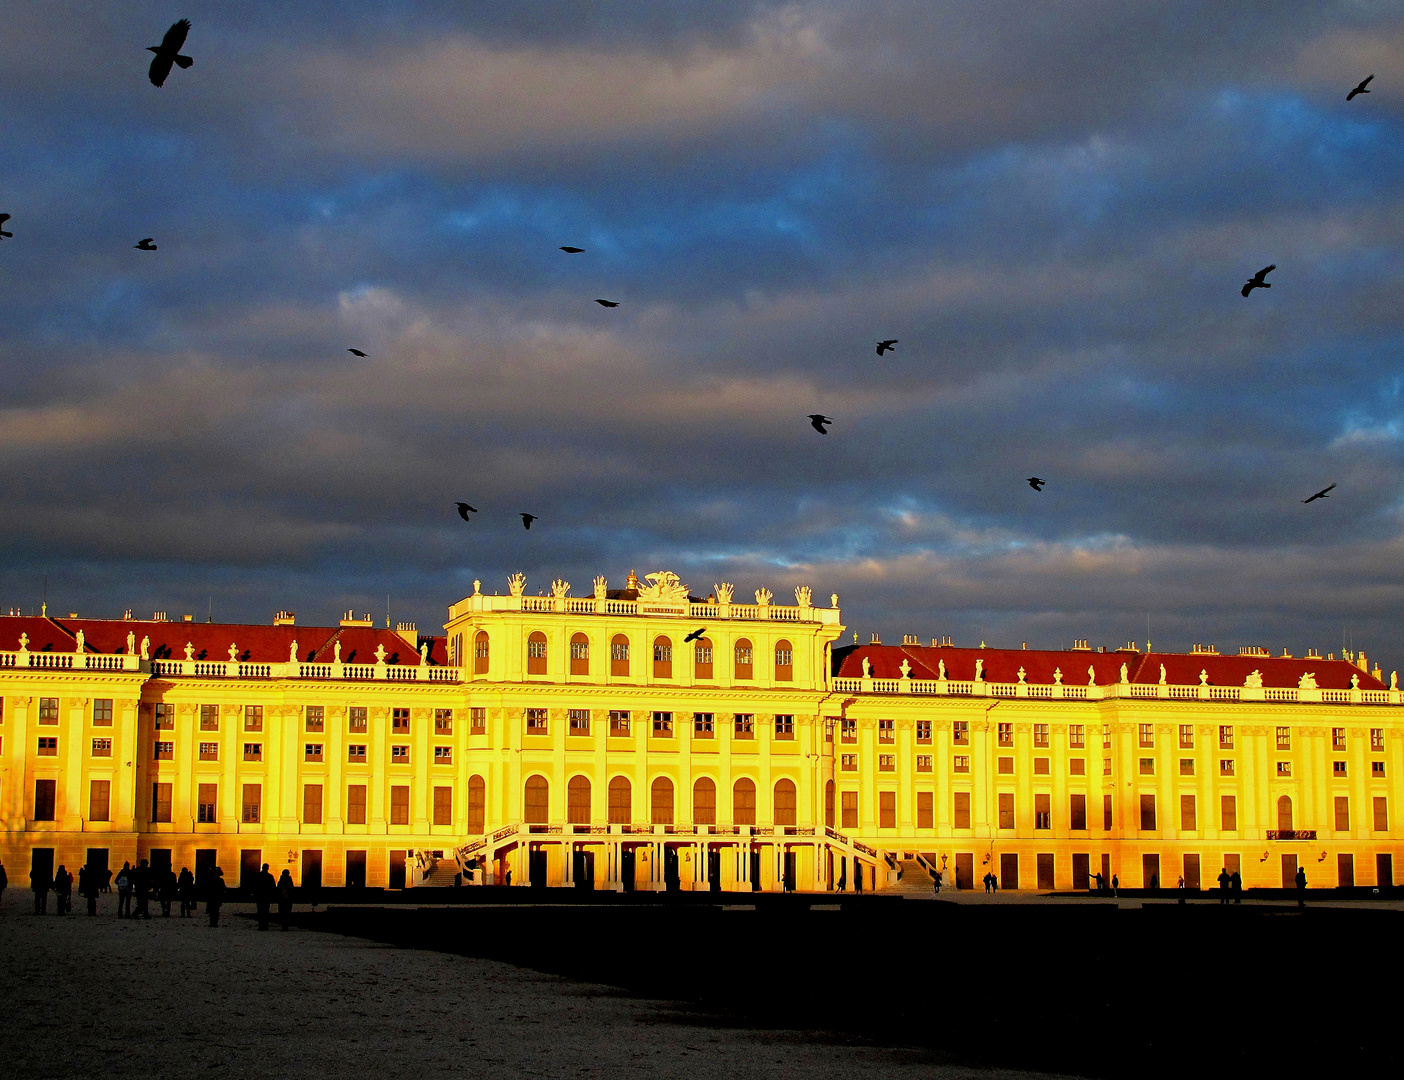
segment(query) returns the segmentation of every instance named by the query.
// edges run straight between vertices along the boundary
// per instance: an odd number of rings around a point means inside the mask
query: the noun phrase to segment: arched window
[[[568,823],[573,824],[589,824],[591,819],[591,785],[589,779],[582,775],[576,775],[568,781]]]
[[[778,826],[797,826],[797,796],[795,783],[788,779],[780,779],[774,786],[774,823]]]
[[[651,820],[653,824],[674,824],[674,789],[672,781],[666,777],[657,777],[651,786]]]
[[[734,647],[735,666],[735,678],[739,680],[749,680],[753,678],[753,654],[751,642],[747,639],[743,638],[737,640]]]
[[[485,781],[481,775],[471,775],[468,782],[467,833],[473,835],[482,835],[485,831]]]
[[[616,776],[609,782],[609,824],[631,824],[631,784],[628,778],[621,776]]]
[[[703,637],[695,643],[694,656],[695,667],[694,672],[697,679],[710,679],[714,678],[713,669],[713,644],[710,639]]]
[[[672,642],[667,636],[658,636],[653,643],[653,678],[672,679]]]
[[[610,666],[610,675],[617,677],[628,677],[630,673],[629,641],[626,635],[618,634],[611,639]]]
[[[589,675],[589,637],[583,633],[577,633],[572,636],[570,643],[570,675]]]
[[[694,785],[693,802],[693,823],[697,825],[716,825],[716,785],[710,778],[702,777],[697,780]]]
[[[793,652],[791,642],[782,639],[776,642],[774,651],[775,673],[775,680],[788,682],[793,680],[793,664],[792,660]]]
[[[489,637],[487,631],[480,631],[475,635],[474,645],[473,670],[475,674],[488,674],[489,656]]]
[[[753,781],[747,778],[741,778],[736,781],[733,788],[733,824],[754,826],[756,822],[756,787]]]
[[[1292,801],[1290,796],[1284,795],[1279,798],[1277,806],[1278,826],[1278,831],[1293,831],[1293,820]]]
[[[825,792],[825,825],[830,828],[835,828],[835,810],[836,794],[835,783],[832,779],[826,783]]]
[[[528,823],[546,824],[549,819],[549,786],[547,780],[539,775],[533,775],[525,781],[524,820]]]
[[[547,673],[547,637],[543,632],[537,631],[529,635],[527,643],[527,674],[543,675]]]

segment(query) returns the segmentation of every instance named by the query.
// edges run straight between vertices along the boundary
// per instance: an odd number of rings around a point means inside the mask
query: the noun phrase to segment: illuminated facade
[[[31,864],[150,860],[203,871],[218,863],[232,881],[265,861],[305,884],[389,886],[483,882],[623,889],[819,890],[890,887],[899,868],[944,867],[952,883],[969,889],[991,870],[1005,888],[1080,889],[1099,871],[1128,887],[1212,884],[1221,867],[1240,868],[1247,886],[1279,885],[1303,865],[1312,886],[1392,884],[1400,841],[1401,697],[1359,658],[1181,653],[962,649],[947,645],[838,645],[843,630],[836,596],[817,608],[807,587],[781,606],[766,589],[742,605],[727,584],[696,598],[672,573],[572,597],[565,581],[534,597],[514,575],[507,596],[475,593],[452,606],[442,637],[347,617],[339,627],[301,627],[285,612],[270,627],[0,616],[0,638],[20,647],[0,654],[0,855],[16,885]]]

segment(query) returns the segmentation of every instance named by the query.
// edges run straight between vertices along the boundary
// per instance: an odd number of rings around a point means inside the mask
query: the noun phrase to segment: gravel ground
[[[195,919],[116,920],[116,895],[101,898],[99,918],[88,918],[78,897],[76,915],[33,917],[31,893],[11,887],[0,903],[0,1058],[6,1075],[21,1077],[258,1077],[315,1075],[382,1080],[389,1075],[612,1076],[624,1072],[660,1077],[739,1078],[793,1076],[884,1080],[923,1077],[1031,1077],[1037,1074],[936,1065],[925,1052],[872,1046],[815,1033],[721,1026],[678,1005],[634,998],[607,987],[562,979],[492,961],[389,947],[357,939],[300,930],[259,932],[244,905],[226,905],[220,927],[211,929],[202,913]]]

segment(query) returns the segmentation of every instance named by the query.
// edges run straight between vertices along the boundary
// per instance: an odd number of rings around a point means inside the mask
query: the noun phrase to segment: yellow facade
[[[1399,690],[1210,693],[1212,686],[1053,685],[834,676],[832,656],[843,628],[836,600],[817,608],[804,588],[785,606],[762,590],[753,604],[733,604],[729,586],[700,601],[668,573],[620,593],[574,598],[560,581],[549,596],[528,597],[519,577],[506,597],[476,592],[448,610],[445,665],[344,664],[255,656],[225,661],[25,652],[0,653],[0,856],[17,885],[37,848],[73,869],[99,849],[113,866],[143,857],[194,868],[213,859],[233,881],[238,867],[264,862],[334,887],[363,872],[367,885],[446,883],[459,871],[475,882],[591,885],[603,889],[831,889],[890,885],[900,863],[919,857],[969,884],[991,870],[1008,886],[1070,889],[1103,869],[1129,888],[1197,872],[1206,888],[1224,864],[1238,864],[1247,887],[1283,884],[1284,855],[1305,868],[1312,886],[1390,884],[1401,845]],[[52,780],[53,821],[38,811]],[[107,821],[96,798],[107,782]]]

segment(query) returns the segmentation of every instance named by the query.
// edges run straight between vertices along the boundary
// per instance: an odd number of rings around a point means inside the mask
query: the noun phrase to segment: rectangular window
[[[243,743],[243,761],[262,761],[262,743]]]
[[[57,697],[41,697],[39,706],[38,721],[40,725],[56,725],[59,720],[59,706]]]
[[[932,772],[932,757],[929,755],[917,755],[916,760],[916,772]]]
[[[917,792],[916,801],[916,825],[917,829],[929,830],[934,828],[934,793],[929,791]]]
[[[1376,728],[1370,730],[1370,747],[1372,752],[1382,752],[1384,749],[1384,733],[1383,729]]]
[[[324,732],[325,707],[321,706],[307,705],[305,709],[305,732]]]
[[[739,739],[752,739],[753,735],[753,714],[734,714],[734,738]]]
[[[304,787],[302,820],[304,824],[322,825],[323,809],[323,787],[319,784],[306,784]]]
[[[1073,793],[1070,797],[1070,829],[1074,831],[1087,831],[1087,824],[1086,795]]]
[[[1012,775],[1014,772],[1014,758],[1011,756],[997,758],[997,772],[1001,775]]]
[[[1112,748],[1112,733],[1110,724],[1103,724],[1103,749],[1108,750]]]
[[[433,790],[433,812],[432,825],[451,826],[453,822],[452,809],[452,786],[436,786]]]
[[[714,737],[714,713],[694,713],[694,737],[709,739]]]
[[[1292,774],[1291,761],[1276,761],[1276,775],[1280,777],[1290,777]]]
[[[954,721],[952,726],[953,742],[956,745],[969,745],[969,721]]]
[[[95,757],[105,757],[110,758],[112,754],[112,740],[109,736],[108,738],[93,738],[91,742],[91,754]]]
[[[955,755],[953,758],[953,771],[957,773],[970,773],[970,757],[967,755]]]
[[[367,785],[348,785],[347,812],[347,823],[362,825],[367,824]]]
[[[409,708],[392,708],[392,733],[399,734],[409,734],[411,717]]]
[[[1192,794],[1181,794],[1180,799],[1180,829],[1184,831],[1197,831],[1197,813],[1196,796]]]
[[[219,731],[220,706],[211,704],[201,704],[199,708],[199,726],[201,731]]]
[[[391,749],[392,753],[392,764],[408,764],[410,759],[409,749],[409,745],[392,745]]]
[[[153,760],[162,761],[166,761],[173,760],[173,742],[167,741],[158,741],[154,743]]]
[[[895,742],[895,721],[888,719],[880,719],[878,722],[878,743],[890,744]]]
[[[1230,750],[1234,749],[1234,728],[1231,726],[1219,726],[1219,748],[1223,750]]]
[[[93,703],[93,726],[111,726],[113,722],[113,699],[95,699]]]
[[[1156,817],[1155,794],[1141,794],[1140,799],[1140,823],[1139,827],[1141,831],[1156,831]]]
[[[217,784],[198,784],[197,789],[197,823],[215,823],[217,819]]]
[[[998,746],[1002,747],[1012,747],[1014,744],[1012,723],[999,723],[997,726]]]
[[[856,719],[842,718],[840,726],[841,743],[857,743],[857,723]]]
[[[652,733],[655,738],[671,738],[673,733],[673,713],[654,711],[652,719]]]
[[[1387,797],[1373,797],[1373,832],[1388,832]]]
[[[1035,822],[1034,826],[1036,830],[1051,830],[1051,794],[1035,794],[1034,798],[1035,806]]]
[[[408,785],[393,785],[391,789],[391,825],[409,825],[409,801],[410,789]]]
[[[971,816],[970,803],[971,797],[969,792],[953,792],[953,827],[957,829],[971,829]]]
[[[1086,776],[1086,759],[1081,757],[1070,758],[1068,762],[1069,766],[1069,774],[1073,776]]]
[[[615,710],[610,712],[610,724],[609,735],[614,736],[628,736],[630,732],[630,712]]]
[[[1349,832],[1349,798],[1344,796],[1336,796],[1334,800],[1334,830],[1340,832]]]
[[[475,707],[470,709],[470,734],[485,734],[487,724],[486,707]]]
[[[932,722],[928,720],[918,720],[915,725],[916,735],[916,742],[919,744],[930,744],[932,741]]]
[[[1037,757],[1033,759],[1034,775],[1050,775],[1051,759],[1044,757]]]
[[[354,733],[365,733],[368,729],[368,711],[366,707],[350,707],[348,711],[348,731]]]
[[[1372,778],[1382,778],[1386,775],[1385,762],[1381,760],[1371,762],[1371,774]]]
[[[897,828],[896,817],[896,793],[892,791],[881,791],[879,795],[879,828],[892,829]]]
[[[998,828],[1010,830],[1015,829],[1014,793],[999,793],[997,801],[998,811]]]
[[[1179,739],[1178,744],[1180,749],[1194,749],[1194,729],[1192,724],[1180,724],[1178,727],[1178,735]]]
[[[259,823],[261,819],[261,784],[242,784],[242,797],[241,818],[243,823]]]
[[[1235,775],[1235,759],[1229,759],[1220,759],[1220,776],[1231,776]]]
[[[1108,794],[1103,796],[1103,830],[1109,832],[1113,829],[1113,799],[1112,795]]]
[[[316,743],[307,743],[304,748],[304,758],[305,762],[319,762],[323,761],[323,748],[324,744]]]
[[[155,823],[171,823],[172,793],[172,783],[152,783],[152,798],[150,812],[150,822]]]
[[[263,705],[245,705],[244,710],[244,731],[263,731]]]
[[[1103,775],[1108,776],[1112,775],[1113,767],[1113,759],[1109,757],[1103,759]]]
[[[878,767],[880,772],[895,772],[895,755],[887,754],[878,755]]]
[[[1281,750],[1291,750],[1290,727],[1284,726],[1276,726],[1276,749]]]
[[[854,829],[858,828],[858,793],[854,791],[843,791],[841,795],[841,828]]]
[[[1195,773],[1195,760],[1192,758],[1181,758],[1179,761],[1179,774],[1182,776],[1193,776]]]
[[[1049,747],[1049,724],[1034,724],[1034,746],[1037,748],[1045,748]]]
[[[91,780],[90,785],[90,793],[88,819],[95,822],[105,822],[110,820],[110,798],[111,782],[107,780]]]
[[[433,760],[435,765],[452,765],[453,761],[453,750],[452,746],[446,745],[435,745]]]
[[[568,729],[570,734],[578,736],[588,736],[590,732],[590,723],[591,715],[589,709],[569,709],[568,714]]]
[[[174,704],[158,703],[154,707],[154,725],[156,730],[174,730],[176,715]],[[45,722],[41,718],[41,723]]]
[[[1151,758],[1139,758],[1139,774],[1143,776],[1150,776],[1155,774],[1155,759]]]
[[[1335,751],[1344,751],[1346,748],[1346,729],[1342,728],[1331,728],[1332,749]]]
[[[38,756],[57,756],[58,752],[58,737],[38,737],[37,752]],[[169,746],[172,744],[163,744]]]
[[[528,734],[539,735],[548,735],[548,710],[543,708],[527,708],[525,714],[526,730]]]
[[[775,719],[774,731],[776,740],[794,740],[794,716],[789,714],[782,715],[776,714]]]
[[[1085,747],[1085,729],[1084,725],[1069,725],[1069,747],[1073,749],[1080,749]]]
[[[217,761],[219,757],[219,742],[200,742],[198,745],[198,760],[203,761]]]
[[[1338,777],[1347,777],[1347,762],[1342,759],[1332,761],[1332,768],[1333,776]]]
[[[840,770],[846,772],[856,772],[858,769],[858,756],[855,754],[843,754],[840,758]]]
[[[1237,831],[1236,806],[1236,795],[1223,795],[1220,799],[1221,820],[1220,829],[1227,832]]]
[[[1154,740],[1153,725],[1148,723],[1138,724],[1138,745],[1142,748],[1153,748],[1154,744]]]
[[[366,744],[348,744],[348,763],[359,764],[365,764],[367,759],[366,754]]]

